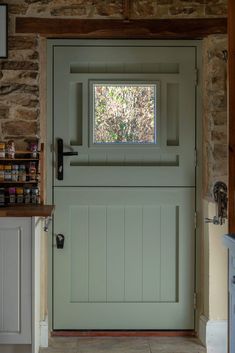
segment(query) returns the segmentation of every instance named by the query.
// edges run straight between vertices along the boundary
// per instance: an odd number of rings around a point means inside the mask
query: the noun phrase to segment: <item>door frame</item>
[[[195,107],[196,113],[196,139],[195,143],[196,149],[195,158],[196,172],[196,191],[195,198],[196,202],[195,207],[196,212],[195,217],[195,287],[196,298],[200,298],[200,281],[201,265],[199,260],[202,254],[201,243],[202,226],[203,222],[202,217],[202,167],[202,40],[154,40],[144,39],[138,40],[119,39],[114,41],[119,44],[124,41],[131,44],[133,41],[139,45],[152,45],[150,44],[165,46],[192,46],[196,48],[196,62],[198,71],[195,70],[195,89],[196,103]],[[77,45],[83,41],[95,41],[99,43],[110,43],[112,46],[114,42],[108,39],[99,40],[89,39],[47,39],[46,52],[46,63],[47,69],[46,88],[46,132],[45,137],[46,141],[45,145],[46,155],[46,166],[47,170],[45,184],[46,182],[46,203],[53,204],[54,199],[53,192],[53,183],[54,171],[51,167],[54,163],[54,157],[55,150],[53,132],[53,56],[53,48],[57,45]],[[53,236],[53,223],[48,235],[48,320],[49,330],[53,331],[53,247],[54,243]],[[200,310],[201,305],[198,299],[195,311],[195,317],[194,330],[198,333]]]

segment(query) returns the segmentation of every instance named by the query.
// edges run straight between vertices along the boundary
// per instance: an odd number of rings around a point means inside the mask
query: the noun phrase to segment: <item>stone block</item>
[[[17,120],[37,120],[39,116],[39,112],[40,113],[38,109],[17,109],[14,114],[14,118]]]
[[[9,94],[11,95],[0,96],[0,106],[4,104],[7,105],[24,107],[31,108],[38,108],[39,106],[39,101],[38,97],[33,96],[28,94]]]
[[[34,121],[12,120],[14,121],[9,121],[2,123],[2,131],[4,135],[19,136],[28,136],[30,135],[35,136],[37,133],[37,123]]]
[[[28,7],[26,4],[22,3],[12,3],[14,4],[9,4],[8,8],[9,14],[18,15],[25,15],[27,11]]]
[[[39,68],[38,63],[34,62],[26,61],[1,61],[0,64],[0,70],[29,70],[38,71]]]
[[[10,70],[2,70],[4,71],[0,71],[0,77],[2,81],[1,85],[10,83],[15,84],[24,84],[33,86],[34,85],[38,85],[38,81],[39,73],[37,72],[32,71]]]
[[[223,4],[219,5],[206,5],[205,10],[205,15],[208,16],[225,17],[227,17],[227,5]]]
[[[0,119],[5,119],[9,118],[9,109],[10,111],[9,107],[0,107]]]
[[[9,36],[8,43],[8,49],[11,50],[21,50],[25,49],[36,50],[38,43],[37,37],[33,36],[24,36],[19,35],[15,36]]]
[[[35,85],[30,86],[32,85],[20,84],[13,83],[9,84],[2,84],[0,88],[0,95],[6,95],[10,94],[14,92],[15,93],[29,94],[38,95],[39,91],[39,87]]]
[[[215,160],[223,160],[227,162],[228,154],[228,146],[227,144],[223,144],[219,143],[220,144],[215,144],[214,147],[213,156]]]
[[[225,144],[226,144],[227,140],[227,133],[226,129],[219,129],[215,130],[212,130],[211,135],[212,142],[216,143]]]
[[[53,16],[68,16],[75,17],[73,16],[80,17],[90,18],[97,17],[107,17],[118,18],[123,17],[123,2],[118,0],[87,0],[84,7],[84,1],[80,0],[77,1],[71,0],[67,2],[57,2],[53,3],[50,7],[50,14]]]
[[[24,50],[24,49],[22,50],[9,50],[8,53],[8,59],[14,61],[29,61],[33,60],[34,61],[38,61],[39,59],[39,54],[37,51],[29,49]]]
[[[138,18],[145,18],[154,17],[156,14],[157,2],[154,0],[137,0],[132,3],[132,7],[131,12],[132,12],[132,16]]]
[[[224,126],[226,127],[228,123],[228,115],[226,111],[222,111],[224,112],[213,112],[211,113],[213,120],[215,126]]]
[[[210,110],[211,111],[226,111],[227,105],[227,100],[225,95],[221,94],[220,95],[213,92],[207,92],[208,96],[209,94],[208,101],[208,107]]]
[[[191,4],[191,5],[173,6],[173,5],[169,7],[169,14],[172,18],[172,16],[177,17],[184,17],[188,16],[193,17],[202,17],[204,14],[204,7],[201,5],[197,5]]]

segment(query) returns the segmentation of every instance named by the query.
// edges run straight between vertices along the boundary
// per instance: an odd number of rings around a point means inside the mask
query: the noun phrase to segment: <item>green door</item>
[[[53,263],[53,329],[194,329],[194,310],[193,306],[194,282],[195,141],[195,69],[196,46],[171,46],[166,43],[126,41],[59,41],[53,47],[53,133],[55,144],[58,138],[63,138],[64,151],[76,151],[78,156],[64,156],[63,180],[59,180],[57,174],[57,153],[53,165],[53,193],[56,207],[53,232],[55,240],[57,234],[63,234],[65,238],[64,249],[58,249],[54,246]]]

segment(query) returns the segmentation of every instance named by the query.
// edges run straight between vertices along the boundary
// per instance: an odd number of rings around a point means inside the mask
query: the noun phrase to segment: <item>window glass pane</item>
[[[156,84],[150,84],[112,83],[108,84],[104,83],[93,84],[93,107],[94,111],[93,126],[93,141],[95,144],[110,143],[116,144],[120,143],[131,144],[151,144],[156,143]]]

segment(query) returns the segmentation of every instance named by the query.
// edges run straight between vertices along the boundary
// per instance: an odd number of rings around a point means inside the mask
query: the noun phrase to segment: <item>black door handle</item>
[[[63,180],[63,157],[66,156],[71,156],[78,155],[78,152],[71,151],[67,152],[64,152],[63,149],[63,139],[59,138],[57,140],[57,176],[58,180]]]
[[[57,234],[56,237],[56,245],[57,249],[63,249],[64,247],[65,236],[62,234]]]

